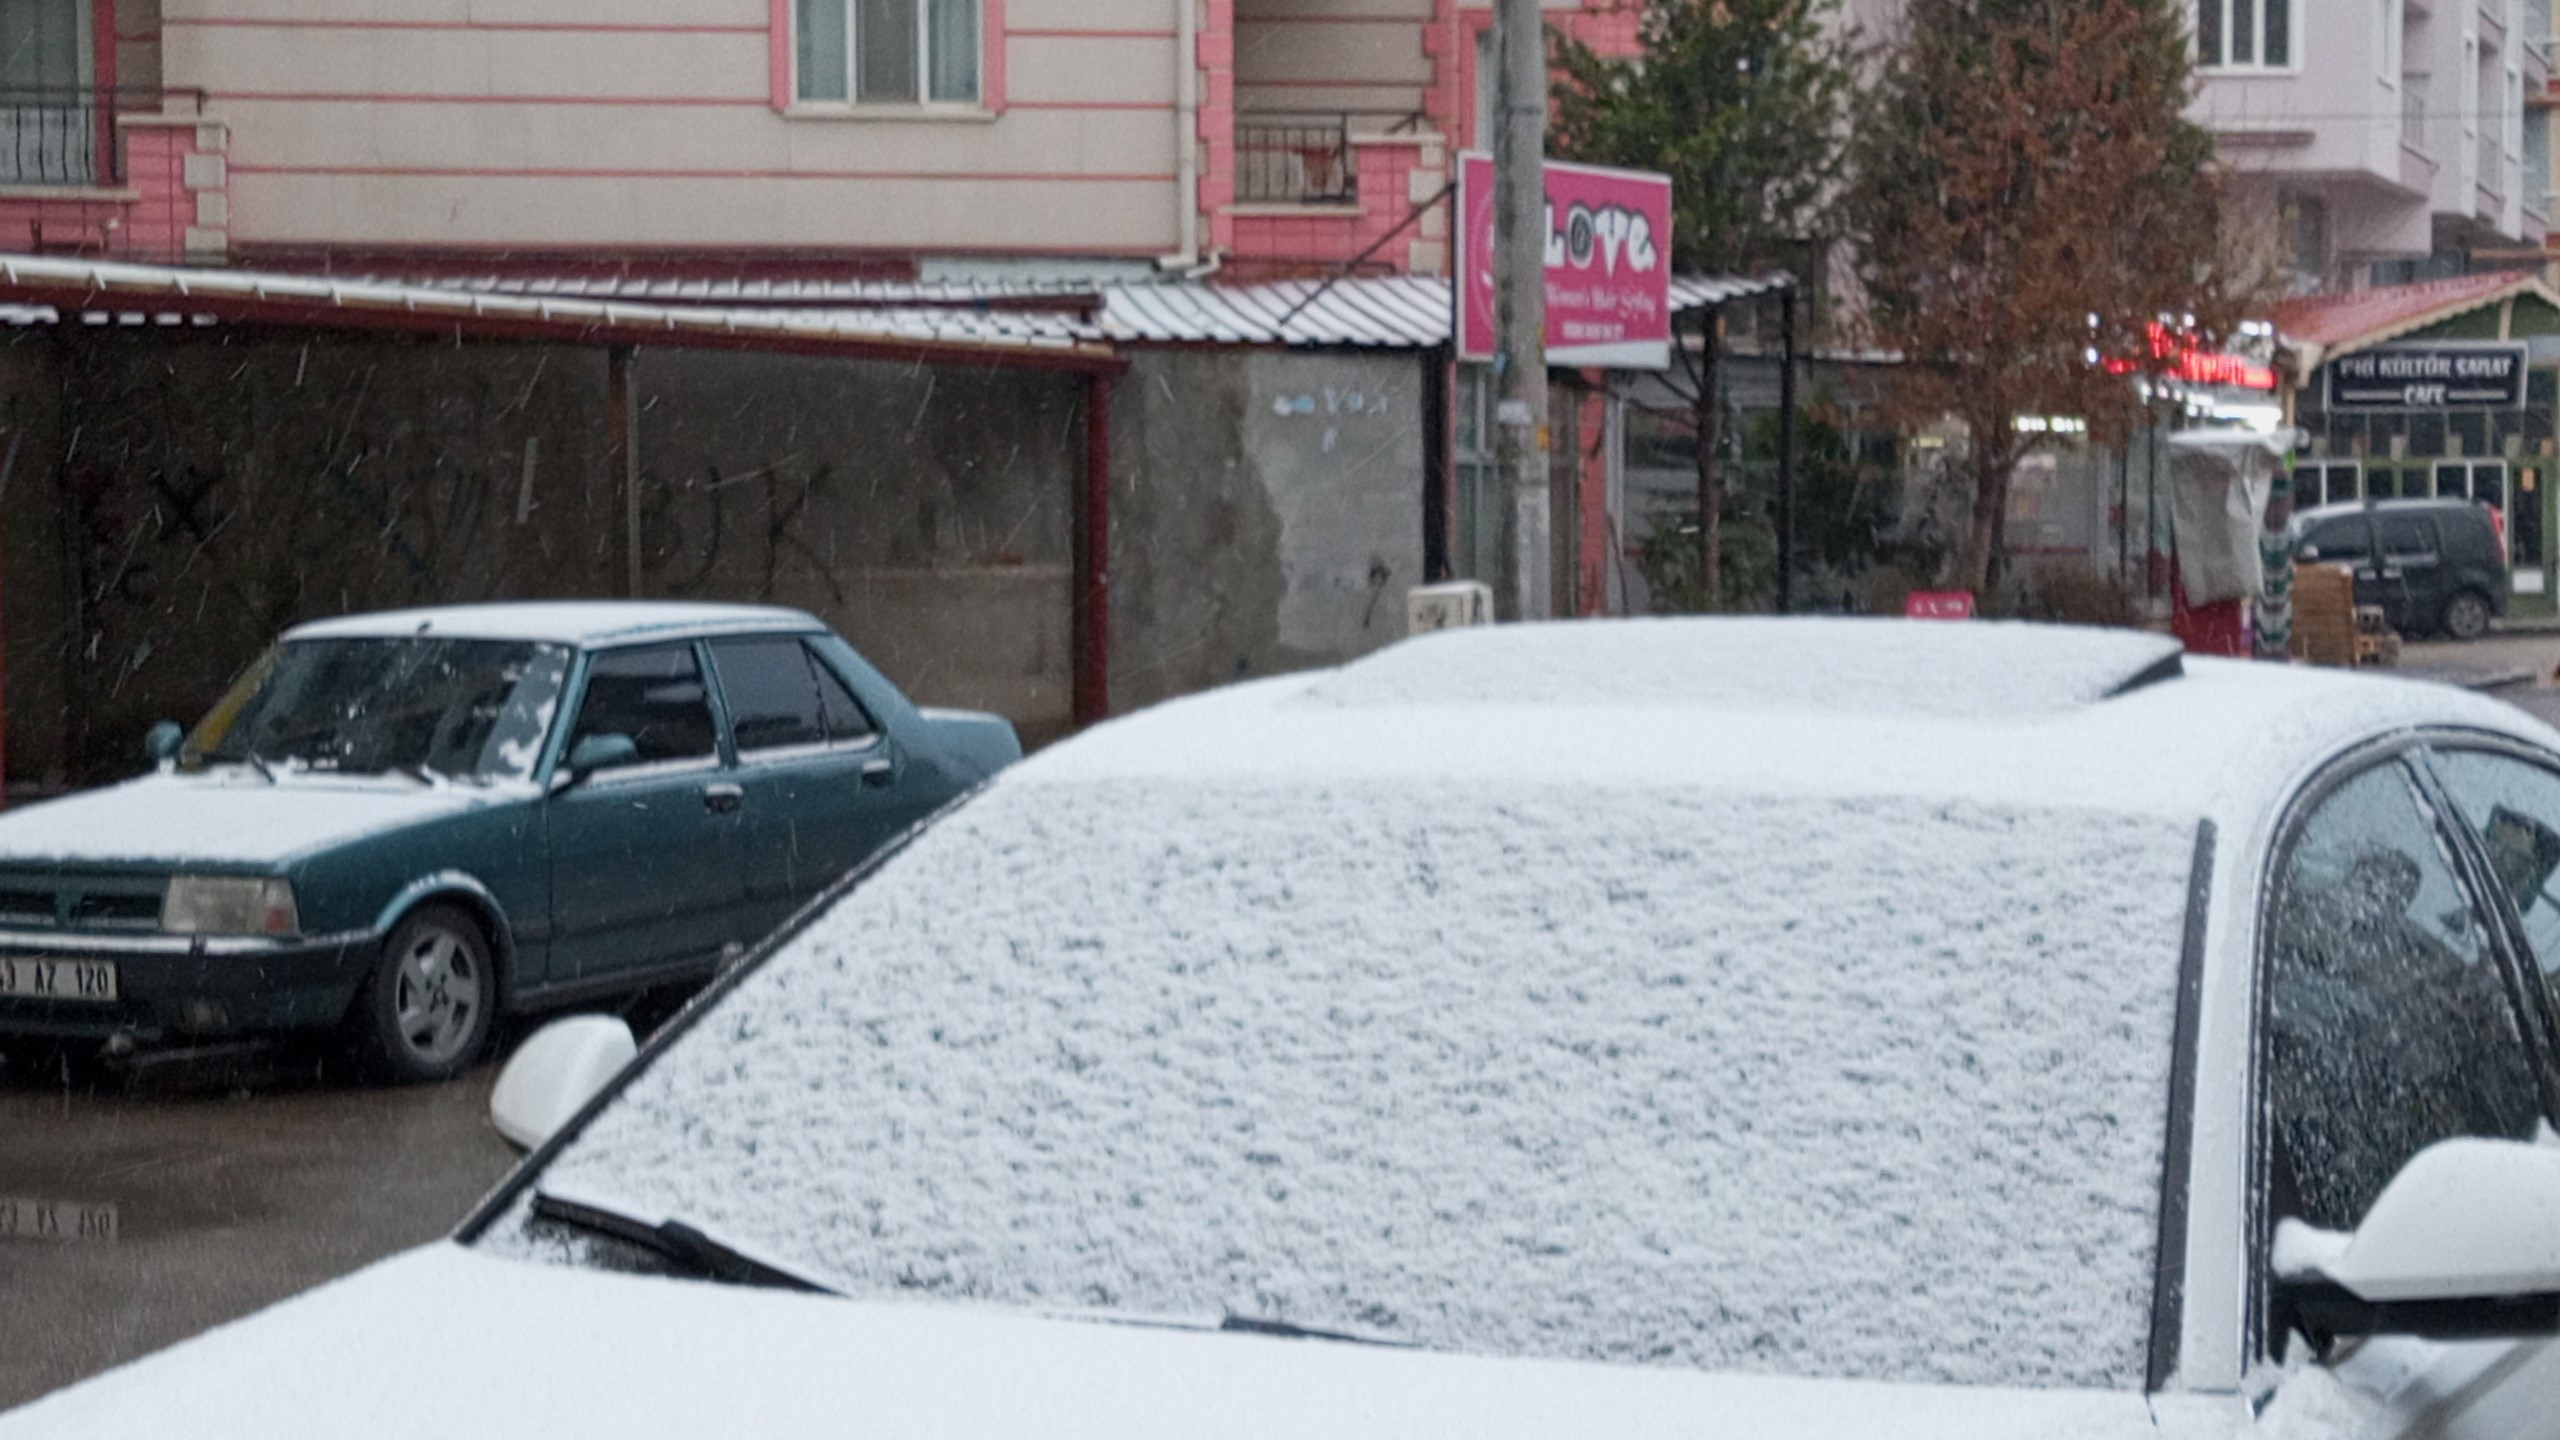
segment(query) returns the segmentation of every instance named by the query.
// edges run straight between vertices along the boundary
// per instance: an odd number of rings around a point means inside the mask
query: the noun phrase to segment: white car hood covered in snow
[[[284,772],[272,784],[251,770],[228,770],[206,775],[156,774],[118,785],[11,810],[0,817],[0,864],[45,861],[271,865],[379,831],[456,813],[516,792],[464,786],[426,785],[404,777],[343,777]]]
[[[1492,1360],[1338,1343],[1063,1320],[981,1307],[844,1300],[523,1264],[436,1243],[0,1418],[0,1440],[183,1436],[193,1440],[448,1440],[459,1435],[619,1440],[745,1435],[862,1437],[867,1440],[1435,1440],[1606,1436],[1613,1440],[1836,1440],[2157,1440],[2150,1408],[2139,1394],[1808,1381],[1550,1361]]]

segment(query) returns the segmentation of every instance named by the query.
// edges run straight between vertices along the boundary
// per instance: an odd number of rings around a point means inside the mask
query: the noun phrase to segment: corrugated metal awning
[[[947,363],[1088,370],[1112,368],[1120,362],[1094,328],[1076,317],[1036,312],[924,307],[754,308],[507,294],[432,285],[346,280],[231,269],[171,267],[0,254],[0,307],[39,307],[99,323],[101,318],[160,317],[452,334],[459,338],[545,339],[568,343],[654,345],[766,350]]]
[[[754,348],[966,363],[1095,369],[1115,366],[1119,347],[1176,345],[1429,349],[1449,344],[1452,326],[1451,283],[1439,277],[1365,277],[1227,285],[1199,282],[1051,285],[1038,280],[895,282],[503,277],[398,281],[0,255],[0,317],[15,323],[51,323],[54,311],[95,325],[224,320],[596,343]],[[1676,277],[1670,290],[1675,314],[1769,293],[1792,282],[1771,277]]]

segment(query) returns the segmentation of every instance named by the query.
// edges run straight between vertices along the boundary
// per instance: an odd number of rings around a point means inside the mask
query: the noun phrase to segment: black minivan
[[[2353,566],[2356,604],[2382,606],[2393,629],[2405,635],[2440,633],[2453,639],[2472,640],[2485,632],[2492,618],[2505,615],[2509,600],[2508,566],[2494,514],[2486,505],[2458,498],[2369,500],[2319,507],[2298,513],[2292,525],[2295,559]]]

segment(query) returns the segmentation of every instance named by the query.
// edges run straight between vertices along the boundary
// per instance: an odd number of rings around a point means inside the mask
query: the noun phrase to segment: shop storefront
[[[2293,302],[2280,311],[2278,324],[2296,357],[2295,423],[2307,436],[2293,473],[2295,509],[2362,499],[2445,497],[2465,499],[2493,510],[2505,538],[2511,570],[2511,614],[2550,617],[2560,599],[2554,544],[2555,410],[2560,410],[2560,296],[2529,274],[2476,276]]]

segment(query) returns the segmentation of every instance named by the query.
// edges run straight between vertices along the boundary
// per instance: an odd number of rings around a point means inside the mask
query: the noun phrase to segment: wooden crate
[[[2295,656],[2315,664],[2350,666],[2359,663],[2358,632],[2352,573],[2347,567],[2314,563],[2295,565],[2294,576],[2291,650]]]

